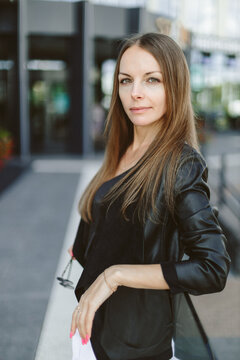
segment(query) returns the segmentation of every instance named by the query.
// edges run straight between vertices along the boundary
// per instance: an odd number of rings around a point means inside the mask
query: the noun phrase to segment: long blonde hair
[[[120,63],[123,54],[129,47],[136,45],[152,54],[159,64],[161,68],[166,96],[166,105],[167,109],[163,119],[159,123],[159,129],[153,141],[141,159],[110,191],[105,198],[111,202],[115,201],[119,196],[123,194],[122,214],[126,216],[126,210],[131,204],[136,203],[136,211],[139,219],[144,222],[151,212],[157,214],[155,204],[160,182],[164,175],[165,184],[164,189],[166,204],[171,212],[174,213],[174,185],[177,170],[180,164],[180,158],[184,143],[188,144],[198,150],[198,145],[196,133],[194,115],[191,102],[191,91],[188,67],[183,52],[173,39],[166,35],[155,33],[148,33],[141,35],[133,36],[125,41],[120,51],[116,65],[111,102],[106,125],[106,130],[107,141],[104,160],[101,167],[86,189],[79,203],[79,210],[82,217],[85,221],[92,221],[91,210],[94,196],[98,188],[115,174],[120,160],[133,140],[133,125],[126,115],[119,97],[119,85],[118,78]]]

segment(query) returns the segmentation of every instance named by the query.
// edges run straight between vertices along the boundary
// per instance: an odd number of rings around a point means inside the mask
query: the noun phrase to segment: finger
[[[93,320],[98,307],[95,302],[91,301],[90,301],[86,304],[88,305],[86,314],[84,314],[85,319],[82,319],[83,324],[84,328],[83,333],[83,340],[84,338],[86,342],[90,339],[92,331]]]
[[[86,301],[86,298],[84,301],[84,306],[82,316],[80,323],[82,327],[83,340],[84,339],[86,339],[87,335],[90,337],[90,333],[91,331],[93,318],[96,310],[96,306],[93,301]]]
[[[69,255],[74,259],[75,259],[73,252],[73,244],[68,250]]]
[[[76,326],[78,329],[79,334],[82,339],[83,339],[83,327],[85,314],[87,310],[86,305],[87,305],[86,298],[86,294],[84,293],[81,297],[79,303],[77,307],[78,310],[76,316]]]
[[[76,332],[77,324],[76,319],[77,321],[76,316],[76,311],[74,311],[72,317],[71,327],[70,334],[70,338],[72,338],[72,337],[75,333]]]
[[[71,249],[69,253],[70,253],[70,256],[74,259],[75,259],[72,249]]]
[[[86,336],[88,335],[90,339],[91,337],[92,330],[93,320],[95,316],[95,311],[91,311],[91,309],[88,313],[86,320]]]
[[[77,317],[77,327],[81,338],[84,339],[85,339],[85,320],[87,313],[87,307],[85,303],[83,310],[82,308],[82,311],[78,312]]]

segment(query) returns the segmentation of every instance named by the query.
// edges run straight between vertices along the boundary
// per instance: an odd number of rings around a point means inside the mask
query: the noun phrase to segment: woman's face
[[[135,126],[150,126],[155,125],[162,118],[166,111],[166,97],[160,65],[152,55],[152,54],[136,45],[134,45],[126,50],[122,56],[119,69],[119,96],[124,109],[130,120]]]

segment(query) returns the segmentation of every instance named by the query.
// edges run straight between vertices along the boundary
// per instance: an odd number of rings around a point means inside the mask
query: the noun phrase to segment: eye
[[[124,84],[122,85],[130,83],[132,81],[128,78],[124,78],[120,80],[120,84]]]
[[[160,83],[160,80],[157,78],[151,77],[147,79],[147,82],[152,83]]]

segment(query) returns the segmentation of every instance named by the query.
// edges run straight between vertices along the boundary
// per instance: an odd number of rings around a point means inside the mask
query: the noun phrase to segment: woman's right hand
[[[73,245],[71,245],[68,250],[69,255],[73,258],[74,261],[75,259],[75,258],[73,254]]]

